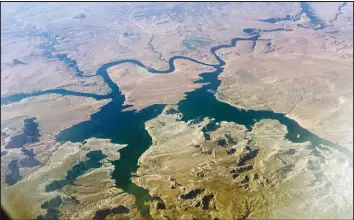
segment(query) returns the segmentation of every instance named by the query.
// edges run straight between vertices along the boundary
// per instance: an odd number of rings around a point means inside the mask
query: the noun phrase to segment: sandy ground
[[[6,145],[12,137],[21,133],[23,129],[23,120],[27,118],[37,117],[35,121],[38,125],[39,133],[40,134],[39,141],[25,146],[24,147],[29,150],[33,150],[36,160],[43,164],[45,164],[52,155],[52,152],[58,148],[57,142],[55,139],[57,134],[62,130],[89,119],[91,114],[95,113],[97,110],[110,101],[108,100],[97,101],[91,98],[55,95],[45,95],[41,96],[28,98],[16,103],[9,104],[1,107],[1,130],[9,137],[5,138],[2,137],[1,152],[10,152],[6,155],[2,156],[1,171],[2,175],[6,175],[8,172],[8,165],[10,161],[23,158],[25,157],[20,148],[9,149],[5,149]],[[31,168],[26,168],[20,169],[21,175],[25,176],[39,168],[39,166]]]
[[[266,33],[256,44],[255,50],[251,52],[246,50],[244,45],[240,45],[235,48],[218,51],[226,61],[225,71],[219,76],[222,82],[216,95],[218,99],[244,109],[264,109],[287,114],[307,129],[324,138],[347,147],[352,150],[353,144],[353,117],[353,74],[352,43],[342,39],[330,38],[324,33],[315,34],[308,30],[299,30],[292,32]],[[275,51],[268,52],[265,48],[269,42]],[[247,52],[240,54],[239,50]]]
[[[76,76],[74,69],[58,59],[44,55],[44,44],[49,44],[49,38],[42,35],[46,33],[56,40],[50,55],[65,54],[75,62],[84,75],[94,75],[99,67],[106,63],[123,59],[136,59],[155,69],[168,69],[168,59],[176,55],[188,56],[207,63],[216,63],[210,52],[210,47],[229,43],[233,37],[246,37],[243,28],[265,29],[288,28],[294,31],[262,33],[253,50],[253,43],[247,41],[239,43],[236,48],[217,51],[226,62],[224,70],[220,77],[222,83],[216,95],[218,99],[243,109],[266,109],[286,113],[306,128],[322,137],[352,149],[353,81],[353,15],[352,2],[338,10],[341,3],[311,3],[314,12],[328,27],[317,31],[301,28],[297,24],[308,26],[309,19],[304,13],[299,21],[283,21],[272,24],[257,20],[297,15],[302,10],[299,3],[107,3],[29,3],[25,5],[4,3],[1,8],[2,35],[1,42],[1,96],[60,88],[76,91],[99,94],[106,94],[111,91],[99,76],[84,79]],[[194,217],[240,218],[265,216],[270,217],[297,218],[299,213],[307,213],[305,218],[320,217],[346,218],[352,216],[352,189],[347,187],[352,184],[352,166],[336,152],[326,151],[320,152],[330,169],[303,144],[296,145],[283,140],[284,130],[277,121],[266,121],[259,123],[253,133],[245,133],[243,127],[225,122],[222,127],[211,133],[212,141],[205,141],[200,128],[176,121],[173,115],[162,115],[146,124],[155,144],[140,158],[141,168],[135,181],[160,196],[167,206],[164,210],[157,210],[158,205],[151,207],[152,215],[157,218]],[[35,117],[39,125],[40,141],[25,147],[34,150],[37,159],[43,166],[20,170],[24,181],[2,191],[16,202],[17,208],[25,196],[36,196],[32,207],[15,210],[23,218],[28,212],[33,218],[46,211],[39,206],[45,199],[56,197],[55,193],[48,195],[43,192],[43,184],[56,175],[64,175],[77,161],[76,152],[78,144],[74,142],[68,150],[60,151],[54,138],[61,130],[86,120],[110,100],[96,101],[90,98],[54,95],[44,95],[1,106],[2,152],[6,142],[22,131],[24,118]],[[156,103],[175,104],[184,98],[184,92],[195,89],[202,85],[193,83],[200,73],[211,70],[188,61],[176,61],[176,71],[167,75],[153,74],[130,64],[109,68],[109,73],[126,97],[126,104],[133,104],[133,108],[140,109]],[[77,181],[93,190],[86,196],[79,187],[69,189],[88,206],[65,206],[62,210],[63,218],[76,217],[92,218],[98,209],[109,209],[120,202],[130,208],[127,218],[136,217],[134,198],[113,187],[114,183],[106,177],[109,166],[88,173]],[[247,162],[254,165],[252,170],[238,173],[235,163],[251,150],[261,149],[257,157]],[[224,152],[233,146],[215,147],[215,142],[225,138],[230,131],[239,144],[235,155],[228,157]],[[1,160],[2,176],[8,172],[8,162],[25,157],[19,149],[10,149]],[[205,189],[191,200],[178,198],[197,188]],[[297,154],[288,156],[283,152],[294,148]],[[50,161],[52,157],[64,158],[65,163]],[[244,139],[256,140],[248,145]],[[202,210],[203,201],[209,206]],[[91,181],[93,186],[83,184]],[[264,207],[272,207],[271,212]],[[254,181],[255,173],[259,179]],[[169,180],[171,176],[178,181]],[[192,147],[199,144],[202,148]]]
[[[96,212],[101,209],[109,209],[121,205],[129,207],[130,213],[124,215],[128,218],[136,215],[136,208],[134,208],[135,198],[125,193],[120,189],[114,187],[116,182],[110,177],[114,167],[109,161],[119,159],[120,155],[118,151],[126,145],[111,144],[109,140],[92,138],[87,140],[85,144],[67,142],[56,149],[50,159],[37,170],[26,177],[15,185],[7,187],[2,194],[1,199],[3,206],[13,214],[12,218],[35,218],[40,214],[44,215],[47,210],[39,208],[43,203],[52,199],[58,196],[64,201],[69,201],[60,205],[60,218],[64,219],[73,218],[88,218],[92,219]],[[75,185],[68,185],[59,191],[49,192],[45,192],[45,186],[55,180],[63,179],[68,171],[76,164],[87,159],[85,156],[88,152],[100,150],[108,157],[102,161],[103,166],[95,169],[91,169],[86,172],[75,181]],[[70,202],[74,197],[76,202]],[[11,212],[13,207],[17,208]],[[30,200],[31,203],[25,202]],[[27,203],[22,206],[23,202]]]
[[[214,69],[189,61],[181,60],[177,60],[175,63],[176,70],[174,72],[167,74],[153,74],[148,72],[148,71],[133,64],[124,64],[112,67],[108,70],[109,75],[114,82],[119,86],[126,99],[125,104],[132,104],[134,108],[139,110],[154,104],[176,104],[185,97],[185,92],[193,90],[202,86],[202,84],[195,84],[194,81],[200,79],[199,74],[204,72],[213,71]]]
[[[255,124],[251,132],[247,132],[246,128],[231,122],[222,122],[208,132],[202,132],[203,128],[210,123],[210,119],[206,118],[200,123],[192,124],[177,120],[180,115],[163,113],[156,118],[146,122],[146,126],[153,139],[153,144],[139,159],[138,175],[134,180],[137,184],[149,189],[152,194],[161,198],[167,208],[161,209],[152,208],[152,216],[157,219],[165,216],[171,219],[178,218],[208,218],[231,219],[246,217],[251,218],[311,219],[316,218],[350,218],[353,212],[351,203],[352,195],[352,188],[348,187],[353,181],[351,161],[347,160],[345,156],[337,151],[327,150],[320,150],[321,157],[315,156],[306,143],[296,144],[283,139],[287,129],[276,120],[263,120]],[[210,140],[204,139],[206,133],[210,135]]]

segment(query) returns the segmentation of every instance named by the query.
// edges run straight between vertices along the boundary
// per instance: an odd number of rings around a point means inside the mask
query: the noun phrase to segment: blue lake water
[[[234,47],[239,41],[248,40],[256,41],[260,36],[256,34],[247,38],[236,38],[232,39],[231,44],[222,45],[211,48],[210,52],[214,55],[217,64],[209,64],[198,61],[194,59],[182,56],[174,56],[169,61],[169,68],[166,70],[157,70],[151,67],[146,66],[138,60],[129,59],[108,63],[99,68],[96,75],[101,75],[112,91],[109,95],[99,95],[82,93],[69,91],[62,89],[56,89],[30,94],[18,94],[0,99],[3,104],[18,101],[26,97],[55,93],[66,95],[72,95],[105,99],[110,98],[113,100],[105,105],[97,112],[91,115],[90,120],[82,122],[64,130],[59,133],[57,140],[63,142],[67,141],[78,142],[82,142],[89,137],[106,138],[111,139],[113,143],[128,144],[128,146],[120,150],[121,155],[121,159],[113,162],[115,169],[113,173],[113,177],[116,182],[116,186],[122,189],[126,192],[136,196],[136,204],[139,210],[143,213],[147,213],[150,208],[143,203],[153,199],[145,189],[134,184],[131,180],[132,173],[136,172],[138,159],[148,148],[152,142],[151,138],[145,128],[144,123],[148,120],[155,118],[161,113],[165,105],[154,105],[146,108],[138,112],[134,110],[130,111],[121,111],[129,106],[123,106],[125,96],[120,92],[119,88],[110,78],[106,70],[113,66],[118,66],[123,63],[132,63],[142,68],[146,69],[153,74],[167,74],[175,70],[174,61],[178,59],[185,59],[203,65],[213,67],[215,71],[201,74],[202,79],[194,83],[208,83],[208,84],[192,92],[188,92],[186,98],[178,103],[178,109],[183,115],[184,121],[201,117],[208,117],[213,118],[217,121],[225,121],[234,122],[238,124],[245,125],[250,131],[255,123],[263,119],[274,119],[278,120],[287,127],[288,131],[286,138],[297,143],[310,141],[314,154],[320,156],[320,144],[324,144],[338,149],[345,153],[349,153],[346,149],[317,136],[302,127],[295,121],[288,118],[283,114],[266,111],[242,110],[217,100],[214,94],[207,91],[217,91],[218,87],[221,83],[218,77],[223,70],[225,63],[217,54],[217,49]],[[75,69],[78,77],[85,77],[77,66],[76,62],[70,59],[65,55],[56,56]],[[79,175],[73,174],[76,178]],[[251,33],[251,29],[247,30]]]

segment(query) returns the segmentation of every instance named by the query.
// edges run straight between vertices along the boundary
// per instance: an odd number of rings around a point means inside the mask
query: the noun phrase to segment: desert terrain
[[[189,98],[188,94],[210,84],[217,86],[198,95],[212,94],[218,101],[242,110],[265,110],[269,113],[281,113],[319,137],[353,152],[353,4],[343,2],[323,3],[275,2],[189,3],[181,2],[159,3],[138,2],[70,3],[1,3],[1,199],[3,207],[12,218],[65,219],[232,219],[273,218],[285,219],[304,218],[351,218],[353,214],[352,201],[353,194],[352,157],[326,145],[313,146],[311,142],[295,143],[286,138],[288,129],[275,118],[255,121],[250,128],[231,121],[218,121],[205,115],[186,121],[180,107],[181,102]],[[153,200],[145,202],[150,212],[144,213],[139,210],[135,196],[118,186],[123,177],[113,175],[119,168],[114,161],[122,161],[121,155],[126,162],[131,157],[137,159],[139,168],[131,168],[131,187],[142,187]],[[130,133],[120,132],[132,141],[146,139],[147,150],[140,155],[131,155],[130,145],[117,138],[107,139],[118,129],[93,131],[95,126],[103,126],[112,115],[119,115],[117,128],[127,127]],[[83,141],[57,141],[63,131],[74,134],[79,127],[84,134],[93,134]],[[146,120],[148,112],[156,105],[167,105],[162,113],[152,109],[155,118]],[[205,72],[220,74],[211,82]],[[133,126],[144,130],[130,131]],[[123,162],[129,167],[137,165]],[[96,117],[102,117],[102,124]]]
[[[202,86],[202,84],[195,84],[194,81],[200,79],[199,74],[203,72],[213,71],[213,67],[208,67],[188,61],[182,60],[177,60],[175,63],[176,70],[168,74],[151,74],[146,70],[138,67],[133,64],[127,64],[111,67],[108,71],[110,77],[119,87],[123,94],[125,94],[125,105],[132,105],[132,108],[140,110],[154,104],[176,104],[185,97],[185,92],[192,91]]]
[[[141,156],[135,182],[139,185],[149,189],[152,194],[162,198],[164,206],[156,204],[151,213],[154,219],[166,218],[171,219],[185,218],[190,219],[261,219],[278,218],[282,219],[349,218],[354,213],[350,203],[353,193],[352,188],[346,187],[353,181],[352,170],[352,162],[336,152],[330,150],[326,151],[319,157],[313,154],[307,143],[295,144],[283,139],[287,129],[275,120],[263,120],[255,124],[251,132],[244,127],[231,122],[214,123],[213,119],[205,118],[198,123],[180,121],[181,114],[176,111],[172,113],[168,110],[172,107],[167,107],[165,111],[155,119],[146,122],[146,126],[153,139],[153,145]],[[338,203],[344,205],[339,208]],[[332,158],[336,153],[336,159]]]
[[[125,215],[127,219],[137,214],[136,209],[130,210],[125,206],[129,207],[134,206],[134,198],[118,189],[114,187],[114,181],[108,177],[115,167],[109,161],[119,159],[119,150],[127,146],[121,145],[113,144],[108,140],[93,138],[85,141],[87,143],[73,143],[67,142],[62,145],[58,144],[57,149],[53,151],[50,159],[37,170],[33,172],[13,187],[9,187],[2,195],[5,199],[4,207],[10,210],[14,207],[18,207],[11,213],[16,213],[13,218],[20,219],[29,218],[33,219],[41,215],[40,219],[51,219],[58,217],[65,219],[72,218],[94,218],[98,210],[109,210],[120,206],[121,215]],[[81,165],[75,169],[81,169],[81,175],[77,176],[74,181],[67,184],[59,191],[48,190],[48,185],[54,181],[58,181],[70,175],[74,175],[79,171],[74,171],[75,165]],[[91,152],[100,152],[103,158],[95,157],[88,157]],[[96,161],[92,161],[96,159],[103,164],[99,167],[94,166]],[[69,174],[71,169],[73,169],[73,174]],[[90,163],[94,164],[90,170]],[[29,199],[32,203],[26,203]],[[60,215],[58,210],[60,205]]]
[[[353,38],[352,32],[353,24],[352,18],[348,17],[345,23],[344,15],[337,17],[341,19],[330,22],[332,26],[328,30],[324,29],[316,32],[298,27],[294,31],[262,33],[261,37],[256,43],[254,50],[250,50],[248,45],[240,45],[230,49],[220,50],[220,54],[226,61],[225,69],[220,76],[222,83],[216,96],[221,100],[243,109],[267,109],[277,112],[285,113],[306,128],[320,136],[347,147],[352,151],[353,117],[352,119],[353,105]],[[352,14],[352,7],[348,5],[343,8],[344,13]],[[339,36],[336,34],[339,30],[343,33]],[[331,12],[333,17],[335,12]]]

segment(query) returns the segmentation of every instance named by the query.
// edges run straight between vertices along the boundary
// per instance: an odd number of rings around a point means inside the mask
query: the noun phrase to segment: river
[[[136,203],[139,210],[144,213],[150,208],[143,203],[152,199],[144,188],[139,187],[130,181],[132,173],[136,171],[138,159],[148,148],[152,142],[151,138],[145,128],[144,123],[160,114],[165,105],[154,105],[144,109],[140,112],[132,111],[126,111],[122,112],[124,100],[124,95],[121,94],[117,85],[112,82],[108,75],[107,70],[111,66],[120,64],[126,62],[131,62],[142,67],[153,73],[160,73],[167,74],[175,70],[173,62],[177,59],[183,59],[194,60],[184,57],[176,56],[169,60],[170,68],[167,70],[159,71],[145,66],[138,61],[134,60],[116,62],[105,65],[100,68],[98,72],[112,88],[113,92],[110,96],[114,99],[100,110],[100,111],[92,115],[90,120],[81,123],[62,131],[57,138],[60,141],[80,141],[92,137],[112,139],[112,143],[128,144],[128,147],[121,149],[121,159],[114,162],[115,170],[113,174],[117,187],[121,188],[126,192],[135,195],[137,199]],[[286,117],[284,114],[275,113],[271,111],[264,111],[244,110],[233,107],[229,104],[218,101],[213,93],[207,92],[210,89],[216,91],[221,82],[218,77],[223,70],[222,66],[226,63],[215,53],[218,49],[236,46],[237,41],[248,40],[257,40],[259,36],[258,35],[248,38],[237,38],[233,39],[231,44],[218,46],[211,49],[211,53],[215,56],[219,64],[215,65],[206,64],[197,62],[204,65],[214,66],[215,71],[201,74],[202,79],[194,83],[209,83],[199,89],[187,93],[186,98],[178,103],[178,109],[184,115],[183,120],[187,121],[201,116],[213,118],[217,121],[230,121],[244,125],[250,130],[253,124],[263,119],[277,119],[283,124],[287,126],[288,131],[286,138],[294,142],[303,142],[310,141],[315,153],[319,153],[318,148],[319,144],[323,144],[334,147],[336,145],[315,135],[302,127],[295,121]]]
[[[255,41],[261,36],[257,34],[246,38],[236,38],[232,39],[231,44],[220,45],[210,49],[211,54],[216,58],[217,64],[207,64],[194,59],[182,56],[175,56],[169,59],[169,68],[166,70],[158,70],[146,66],[138,60],[128,59],[118,61],[105,64],[98,69],[96,75],[100,75],[112,90],[111,94],[105,95],[99,95],[68,91],[64,89],[55,89],[29,94],[18,94],[0,99],[2,104],[19,101],[23,98],[52,93],[90,97],[97,99],[105,99],[110,98],[113,100],[91,116],[90,120],[82,122],[60,132],[56,139],[61,142],[69,141],[76,142],[82,142],[86,139],[91,137],[111,139],[113,143],[128,144],[128,146],[120,150],[121,155],[121,159],[113,162],[115,169],[112,177],[115,179],[117,187],[136,197],[136,204],[138,208],[143,214],[148,212],[149,208],[143,203],[153,199],[144,188],[140,187],[131,182],[131,175],[137,170],[137,163],[139,158],[148,148],[151,144],[152,140],[145,128],[145,122],[159,115],[162,111],[165,105],[154,105],[146,108],[138,112],[134,110],[128,111],[121,111],[128,107],[123,105],[125,99],[124,95],[120,92],[119,88],[110,78],[106,70],[113,66],[117,66],[123,63],[132,63],[146,69],[153,74],[167,74],[175,71],[174,61],[178,59],[185,59],[203,65],[215,68],[215,71],[201,74],[202,79],[194,83],[209,83],[200,88],[186,94],[186,98],[178,103],[178,109],[183,115],[183,121],[197,118],[201,116],[213,118],[217,121],[225,121],[234,122],[238,124],[245,125],[250,131],[255,123],[263,119],[274,119],[278,120],[287,127],[288,131],[286,138],[291,141],[298,143],[307,141],[311,142],[311,147],[316,155],[320,156],[320,143],[335,148],[345,153],[350,153],[347,149],[337,145],[319,137],[303,128],[295,121],[282,114],[269,111],[242,110],[225,103],[218,101],[213,93],[208,92],[208,90],[218,91],[217,90],[221,82],[217,77],[222,73],[225,62],[217,54],[217,49],[234,47],[239,41],[248,40]],[[76,70],[78,77],[91,77],[89,76],[84,76],[77,66],[76,62],[72,60],[65,55],[55,56],[70,65]],[[50,49],[46,52],[50,54],[52,49]]]

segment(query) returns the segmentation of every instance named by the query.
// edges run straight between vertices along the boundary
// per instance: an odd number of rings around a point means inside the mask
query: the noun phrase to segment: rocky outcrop
[[[31,203],[17,208],[17,214],[20,219],[53,219],[57,218],[64,219],[92,219],[94,216],[110,218],[116,215],[123,218],[130,219],[138,214],[135,204],[135,198],[128,194],[122,192],[122,190],[115,187],[115,183],[111,176],[114,167],[109,161],[118,160],[120,156],[119,151],[125,145],[113,144],[107,139],[100,139],[90,138],[81,143],[75,143],[67,142],[59,146],[47,163],[44,164],[36,171],[22,180],[18,180],[16,168],[9,178],[12,181],[17,180],[17,183],[7,188],[3,196],[11,203],[18,204],[25,198],[31,198]],[[29,151],[25,153],[30,156],[32,151]],[[21,194],[17,194],[20,189]]]
[[[197,219],[237,219],[258,218],[272,218],[276,216],[282,218],[294,218],[305,213],[308,218],[332,214],[330,212],[318,213],[322,199],[328,198],[339,199],[338,195],[330,191],[328,187],[335,191],[334,185],[344,191],[348,191],[340,181],[328,177],[337,172],[341,181],[348,183],[352,181],[352,176],[342,175],[336,170],[340,166],[344,175],[344,170],[352,170],[350,163],[344,155],[339,154],[320,149],[322,156],[326,155],[326,163],[335,164],[337,168],[333,169],[328,168],[322,159],[312,154],[306,143],[297,144],[283,139],[287,132],[285,127],[275,120],[262,120],[254,125],[250,132],[245,127],[229,122],[219,122],[219,126],[214,129],[205,129],[213,119],[201,118],[188,122],[179,121],[175,120],[178,112],[174,111],[174,115],[163,113],[156,118],[147,122],[146,126],[153,139],[153,144],[142,156],[139,160],[139,167],[133,180],[137,185],[147,188],[152,195],[160,198],[164,205],[151,204],[150,211],[152,218],[161,219],[178,219],[182,218]],[[307,206],[308,212],[300,205],[304,203],[311,204]],[[314,197],[320,190],[321,197],[314,199]],[[292,208],[291,214],[286,211],[288,206]],[[207,134],[211,139],[205,139],[202,134]],[[346,211],[352,210],[350,206],[345,206]],[[342,166],[335,157],[343,161]],[[336,205],[331,206],[334,210]]]

